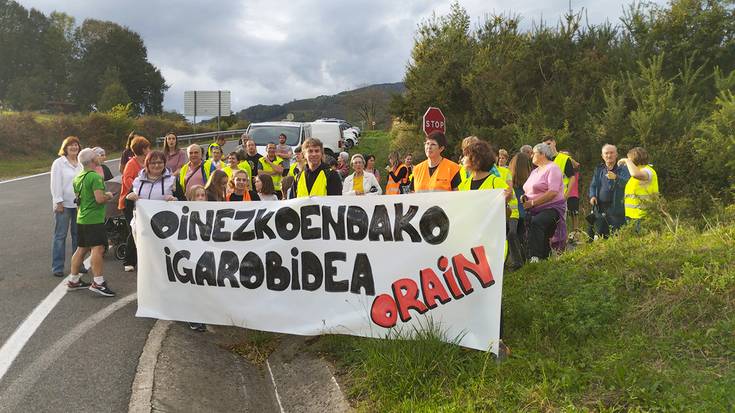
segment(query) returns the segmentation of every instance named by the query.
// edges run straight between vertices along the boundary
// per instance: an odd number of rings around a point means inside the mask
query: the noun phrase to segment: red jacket
[[[143,165],[139,164],[136,157],[132,157],[126,164],[122,175],[121,188],[118,203],[118,210],[125,210],[125,198],[132,188],[134,179],[137,177],[141,169],[143,169]]]

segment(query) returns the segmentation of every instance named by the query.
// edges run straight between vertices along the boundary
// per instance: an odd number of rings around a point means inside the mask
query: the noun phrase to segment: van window
[[[301,128],[297,127],[279,126],[265,126],[255,125],[250,128],[249,135],[255,141],[256,145],[261,146],[266,145],[271,142],[278,144],[279,142],[278,138],[281,133],[284,133],[287,137],[286,144],[294,146],[299,144],[300,132]]]

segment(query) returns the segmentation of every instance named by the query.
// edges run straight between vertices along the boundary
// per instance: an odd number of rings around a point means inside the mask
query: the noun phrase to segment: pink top
[[[570,186],[568,193],[569,193],[569,198],[579,198],[579,180],[580,178],[578,170],[575,174],[575,179],[576,177],[574,184]]]
[[[178,149],[178,151],[174,156],[170,155],[167,151],[166,156],[166,168],[170,169],[171,174],[177,174],[183,165],[188,161],[186,152],[182,149]]]
[[[194,168],[189,164],[187,172],[185,178],[186,188],[183,188],[185,192],[193,186],[196,185],[205,185],[206,183],[205,178],[202,174],[202,170],[201,166]]]
[[[540,197],[545,193],[549,191],[557,191],[555,198],[545,204],[564,199],[562,173],[558,165],[552,162],[548,162],[545,166],[536,168],[532,170],[527,180],[523,186],[524,191],[529,200],[534,200]]]

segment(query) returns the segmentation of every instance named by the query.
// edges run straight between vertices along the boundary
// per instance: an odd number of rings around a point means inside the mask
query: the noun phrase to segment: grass
[[[265,363],[272,352],[277,348],[279,335],[272,333],[253,330],[248,330],[248,340],[239,342],[228,347],[229,350],[245,358],[254,364],[261,365]]]
[[[375,168],[381,172],[381,185],[385,186],[387,177],[384,169],[388,162],[388,157],[390,150],[389,134],[386,131],[378,130],[372,131],[364,131],[359,141],[359,145],[355,146],[349,151],[350,157],[355,154],[359,153],[365,155],[373,154],[376,158]]]
[[[30,175],[49,171],[53,162],[58,156],[54,156],[50,154],[43,154],[43,155],[31,157],[19,157],[8,159],[4,159],[0,164],[0,178],[1,180]],[[109,153],[107,160],[117,159],[120,157],[120,153]]]
[[[441,342],[436,331],[410,340],[381,340],[342,336],[325,336],[314,347],[337,363],[343,386],[359,411],[733,411],[735,407],[735,263],[731,260],[735,246],[735,224],[722,224],[700,231],[683,224],[676,230],[660,230],[638,237],[628,229],[615,238],[581,247],[544,263],[530,264],[504,279],[504,302],[505,341],[513,350],[511,358],[497,365],[491,355]]]

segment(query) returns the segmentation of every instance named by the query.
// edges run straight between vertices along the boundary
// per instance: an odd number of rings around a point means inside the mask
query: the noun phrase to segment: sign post
[[[217,116],[218,130],[220,129],[220,119],[222,114],[229,115],[231,112],[231,91],[185,91],[184,98],[184,116],[194,116],[194,123],[196,128],[196,116]]]
[[[427,136],[431,133],[435,131],[439,131],[446,134],[446,120],[444,115],[440,109],[435,107],[429,107],[423,116],[423,131]]]

